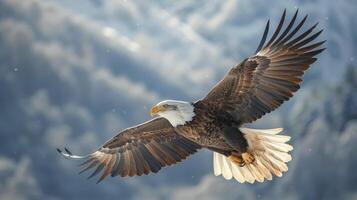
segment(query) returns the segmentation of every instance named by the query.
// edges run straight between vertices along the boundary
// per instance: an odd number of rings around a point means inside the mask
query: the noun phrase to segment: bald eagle
[[[317,23],[304,31],[300,31],[306,20],[307,15],[298,23],[294,26],[298,13],[298,9],[288,24],[283,28],[286,15],[285,9],[276,29],[268,41],[266,42],[269,30],[269,19],[266,25],[262,38],[255,53],[230,69],[223,79],[203,98],[194,102],[188,102],[172,100],[165,100],[152,107],[151,115],[157,117],[142,124],[123,130],[93,153],[83,156],[74,155],[67,149],[62,150],[57,149],[64,157],[74,159],[84,159],[82,172],[94,168],[93,173],[88,177],[92,177],[102,172],[98,182],[110,175],[114,177],[119,175],[123,177],[148,174],[152,172],[156,173],[163,167],[177,163],[183,160],[200,149],[207,149],[213,152],[213,163],[214,175],[221,175],[226,179],[234,178],[241,183],[245,182],[252,183],[256,181],[272,180],[273,175],[281,177],[283,172],[289,171],[286,163],[292,159],[289,153],[293,148],[288,142],[291,137],[284,135],[279,135],[283,128],[269,129],[253,129],[241,127],[242,125],[253,122],[277,108],[285,101],[292,97],[294,92],[298,90],[305,70],[316,61],[316,56],[325,49],[320,47],[325,41],[314,42],[323,30],[313,33]]]

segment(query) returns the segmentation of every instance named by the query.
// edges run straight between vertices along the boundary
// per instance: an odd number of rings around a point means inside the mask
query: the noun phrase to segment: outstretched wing
[[[97,182],[101,181],[110,174],[113,177],[119,175],[123,177],[130,176],[147,174],[151,172],[157,173],[162,167],[177,163],[194,153],[201,147],[197,144],[177,134],[169,122],[163,118],[157,118],[134,127],[126,129],[108,141],[100,148],[95,152],[86,156],[76,156],[66,149],[65,152],[58,150],[62,155],[68,158],[79,159],[87,159],[81,164],[84,168],[80,173],[96,167],[95,171],[88,177],[90,178],[103,171],[101,176]]]
[[[299,32],[308,17],[306,16],[301,20],[295,28],[293,28],[299,10],[297,10],[291,21],[281,33],[282,28],[284,24],[286,14],[285,10],[277,27],[267,44],[266,41],[269,29],[269,20],[266,26],[262,39],[257,49],[255,54],[234,67],[227,74],[209,93],[201,102],[215,106],[215,109],[221,109],[228,110],[236,119],[239,123],[248,123],[260,118],[265,114],[277,108],[285,101],[292,97],[294,92],[298,90],[301,82],[304,71],[308,69],[310,65],[316,61],[315,57],[325,49],[318,49],[325,41],[317,42],[313,42],[320,34],[322,30],[311,35],[317,24],[308,29],[300,34]]]

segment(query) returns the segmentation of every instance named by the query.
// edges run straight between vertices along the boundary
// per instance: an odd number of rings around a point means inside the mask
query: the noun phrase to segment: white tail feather
[[[218,154],[213,154],[214,156],[213,160],[214,158],[213,164],[214,162],[214,175],[217,176],[222,174],[221,164],[220,166],[218,158],[219,159],[220,159]]]
[[[226,159],[223,159],[222,174],[225,179],[229,180],[233,177],[232,175],[231,164],[230,160]]]
[[[217,176],[221,175],[228,180],[234,177],[238,182],[242,183],[246,182],[250,183],[254,183],[255,181],[262,182],[265,180],[272,180],[273,175],[281,177],[283,172],[289,171],[286,163],[292,160],[291,156],[288,152],[294,149],[292,146],[285,143],[290,140],[290,137],[285,135],[277,135],[283,130],[282,128],[270,129],[258,129],[240,128],[240,130],[244,135],[248,143],[248,151],[254,155],[255,160],[252,164],[247,164],[242,167],[233,162],[227,157],[221,154],[214,152],[214,156],[213,160],[214,166],[214,175]]]

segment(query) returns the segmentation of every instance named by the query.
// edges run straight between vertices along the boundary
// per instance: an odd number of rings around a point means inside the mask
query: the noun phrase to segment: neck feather
[[[177,107],[177,109],[160,113],[160,117],[161,116],[165,118],[170,122],[173,127],[176,127],[180,125],[184,125],[188,122],[192,121],[192,120],[195,115],[194,111],[194,107],[191,103],[185,102],[174,103]]]

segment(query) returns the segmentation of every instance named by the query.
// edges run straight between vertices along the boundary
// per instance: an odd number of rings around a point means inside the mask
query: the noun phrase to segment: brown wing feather
[[[286,11],[284,11],[278,26],[268,43],[264,46],[269,29],[269,20],[268,22],[261,41],[255,55],[250,57],[234,67],[227,74],[209,93],[202,101],[204,103],[217,106],[213,109],[225,109],[232,113],[238,122],[243,123],[248,123],[260,118],[265,114],[270,112],[278,107],[285,101],[292,97],[294,92],[298,90],[305,70],[309,68],[310,65],[316,61],[315,57],[325,49],[317,49],[326,41],[312,43],[320,34],[322,30],[310,35],[313,31],[317,24],[316,24],[299,35],[298,33],[308,17],[306,15],[299,24],[293,30],[292,28],[295,22],[298,12],[297,10],[290,22],[280,35],[280,32],[285,20]]]
[[[169,122],[163,118],[157,118],[131,128],[126,129],[108,141],[100,148],[95,152],[87,156],[83,157],[73,155],[66,149],[67,153],[58,151],[68,158],[87,158],[81,165],[84,169],[80,173],[96,167],[95,171],[88,177],[90,178],[101,172],[103,172],[98,181],[99,183],[110,174],[112,177],[119,175],[123,177],[138,175],[138,176],[152,172],[156,173],[163,167],[179,162],[197,151],[201,146],[177,134]]]

